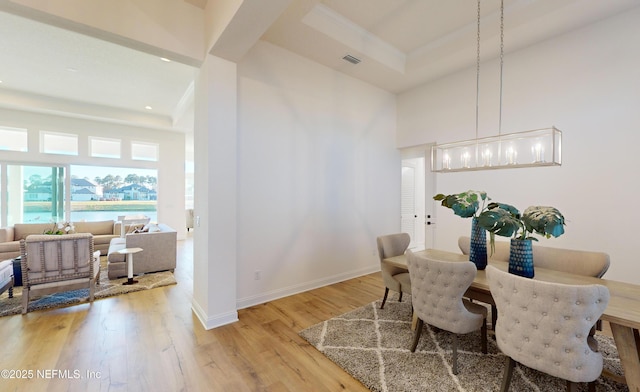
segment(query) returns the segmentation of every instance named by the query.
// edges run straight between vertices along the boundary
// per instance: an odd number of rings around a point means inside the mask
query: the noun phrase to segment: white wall
[[[240,308],[348,278],[379,270],[375,241],[376,236],[399,230],[400,155],[396,148],[396,115],[394,95],[300,57],[261,40],[238,66],[238,251],[237,274],[238,304]],[[261,279],[255,280],[257,270]]]
[[[158,202],[157,206],[158,220],[177,230],[179,239],[185,238],[185,174],[184,163],[185,159],[184,134],[180,133],[142,128],[45,114],[40,114],[0,108],[0,125],[28,129],[30,152],[0,152],[0,162],[41,163],[106,166],[157,169],[158,173]],[[37,149],[37,139],[40,130],[77,134],[79,138],[79,156],[71,156],[39,153]],[[88,136],[96,136],[118,138],[122,140],[123,154],[122,159],[93,158],[88,155]],[[132,160],[128,152],[131,140],[159,143],[159,162],[138,161]]]
[[[555,167],[437,174],[437,193],[450,193],[471,189],[486,190],[494,200],[510,203],[523,210],[531,204],[553,205],[563,212],[567,221],[565,236],[555,239],[540,239],[540,245],[602,251],[611,254],[611,265],[606,278],[640,284],[640,269],[637,257],[637,226],[639,216],[636,206],[636,197],[640,189],[637,182],[640,159],[637,149],[640,142],[640,87],[640,51],[630,43],[640,38],[640,9],[618,16],[505,56],[503,120],[503,133],[555,126],[563,131],[563,166]],[[398,124],[399,146],[403,147],[428,142],[446,142],[473,138],[475,131],[475,67],[406,92],[398,97]],[[494,61],[481,66],[480,137],[498,134],[498,63]],[[436,247],[457,251],[456,237],[470,233],[470,222],[455,216],[450,210],[440,207],[436,211],[438,219]],[[508,51],[508,34],[505,38]]]

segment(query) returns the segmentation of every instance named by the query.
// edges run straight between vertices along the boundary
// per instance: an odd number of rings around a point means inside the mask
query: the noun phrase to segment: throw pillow
[[[142,224],[131,224],[128,229],[127,234],[136,233],[140,232],[143,229],[144,225]]]
[[[160,232],[161,230],[157,224],[149,224],[148,227],[148,232]]]

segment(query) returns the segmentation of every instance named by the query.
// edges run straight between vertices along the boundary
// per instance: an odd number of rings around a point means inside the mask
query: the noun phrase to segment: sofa
[[[7,227],[0,228],[0,260],[17,258],[20,254],[20,240],[25,239],[29,235],[35,234],[39,235],[52,228],[55,223],[22,223]],[[75,233],[89,233],[93,235],[95,250],[100,250],[101,254],[106,254],[109,248],[111,239],[118,237],[120,233],[119,226],[116,227],[114,220],[104,220],[106,221],[84,222],[74,222],[72,223],[75,228]]]
[[[126,255],[117,252],[126,248],[141,248],[144,250],[133,255],[133,273],[138,274],[163,271],[168,270],[173,272],[176,266],[177,250],[177,231],[164,224],[151,224],[144,227],[149,231],[143,232],[129,229],[125,236],[111,239],[108,251],[108,278],[113,279],[127,276],[127,270]]]

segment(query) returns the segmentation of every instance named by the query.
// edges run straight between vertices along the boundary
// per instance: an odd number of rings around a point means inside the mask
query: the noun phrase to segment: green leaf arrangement
[[[52,227],[51,228],[44,231],[43,234],[50,235],[58,235],[69,234],[74,233],[75,228],[72,223],[68,222],[60,222],[58,223],[52,223]]]
[[[487,195],[487,193],[483,191],[469,190],[461,193],[448,195],[440,194],[434,195],[433,200],[440,201],[442,206],[452,209],[455,215],[465,218],[474,217],[478,217],[480,212],[484,211],[486,201],[491,200]]]
[[[530,206],[521,215],[518,209],[510,205],[502,203],[491,203],[487,206],[487,210],[482,212],[478,218],[478,224],[491,233],[491,242],[493,242],[494,235],[498,235],[523,240],[528,239],[538,241],[532,234],[536,234],[544,236],[547,238],[554,237],[558,237],[564,233],[565,219],[561,212],[556,208],[548,206]]]

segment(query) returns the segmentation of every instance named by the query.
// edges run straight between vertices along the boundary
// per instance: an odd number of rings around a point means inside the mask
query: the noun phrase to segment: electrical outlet
[[[260,270],[256,270],[254,273],[254,279],[256,280],[260,280],[261,278],[261,272]]]

